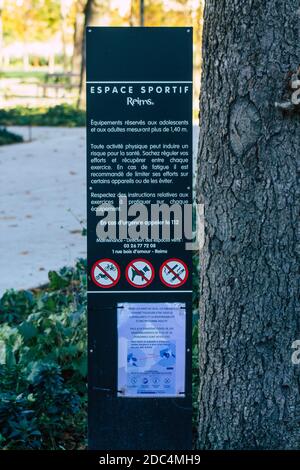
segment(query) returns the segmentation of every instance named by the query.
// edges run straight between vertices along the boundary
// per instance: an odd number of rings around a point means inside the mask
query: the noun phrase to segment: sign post
[[[192,379],[191,375],[192,283],[192,254],[187,245],[191,241],[192,169],[192,28],[134,28],[88,27],[87,32],[87,195],[89,366],[89,449],[118,450],[190,449],[192,445]]]

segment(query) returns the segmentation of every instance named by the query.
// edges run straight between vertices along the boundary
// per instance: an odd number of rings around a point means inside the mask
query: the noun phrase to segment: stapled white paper
[[[117,310],[118,346],[118,397],[184,397],[185,391],[185,359],[186,337],[186,309],[184,303],[119,303]]]

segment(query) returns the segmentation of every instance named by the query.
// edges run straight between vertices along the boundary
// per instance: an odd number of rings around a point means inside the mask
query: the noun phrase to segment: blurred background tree
[[[85,26],[172,26],[194,26],[194,58],[195,72],[194,111],[197,116],[201,62],[201,47],[203,0],[0,0],[0,68],[1,72],[0,101],[3,108],[21,105],[30,106],[51,106],[66,103],[85,109],[84,87],[85,75],[85,51],[84,34]]]
[[[59,31],[60,23],[60,11],[62,2],[58,0],[3,0],[3,31],[5,43],[10,43],[16,41],[30,42],[38,40],[46,41]]]

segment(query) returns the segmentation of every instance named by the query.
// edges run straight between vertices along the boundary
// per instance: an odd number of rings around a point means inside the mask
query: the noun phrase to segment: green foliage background
[[[66,104],[63,104],[51,107],[33,107],[17,106],[13,108],[4,109],[0,109],[0,126],[53,126],[76,127],[85,126],[85,112],[77,109],[74,106]]]

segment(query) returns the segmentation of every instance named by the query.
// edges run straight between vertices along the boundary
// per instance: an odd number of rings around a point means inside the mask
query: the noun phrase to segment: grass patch
[[[7,71],[5,72],[0,72],[0,78],[5,78],[10,79],[8,78],[15,79],[33,79],[31,78],[44,80],[47,74],[46,72],[38,71]]]
[[[19,106],[12,108],[4,109],[0,110],[0,125],[7,126],[19,125],[20,126],[50,126],[73,127],[80,127],[85,126],[85,112],[77,109],[73,105],[63,104],[52,107],[29,107]]]

